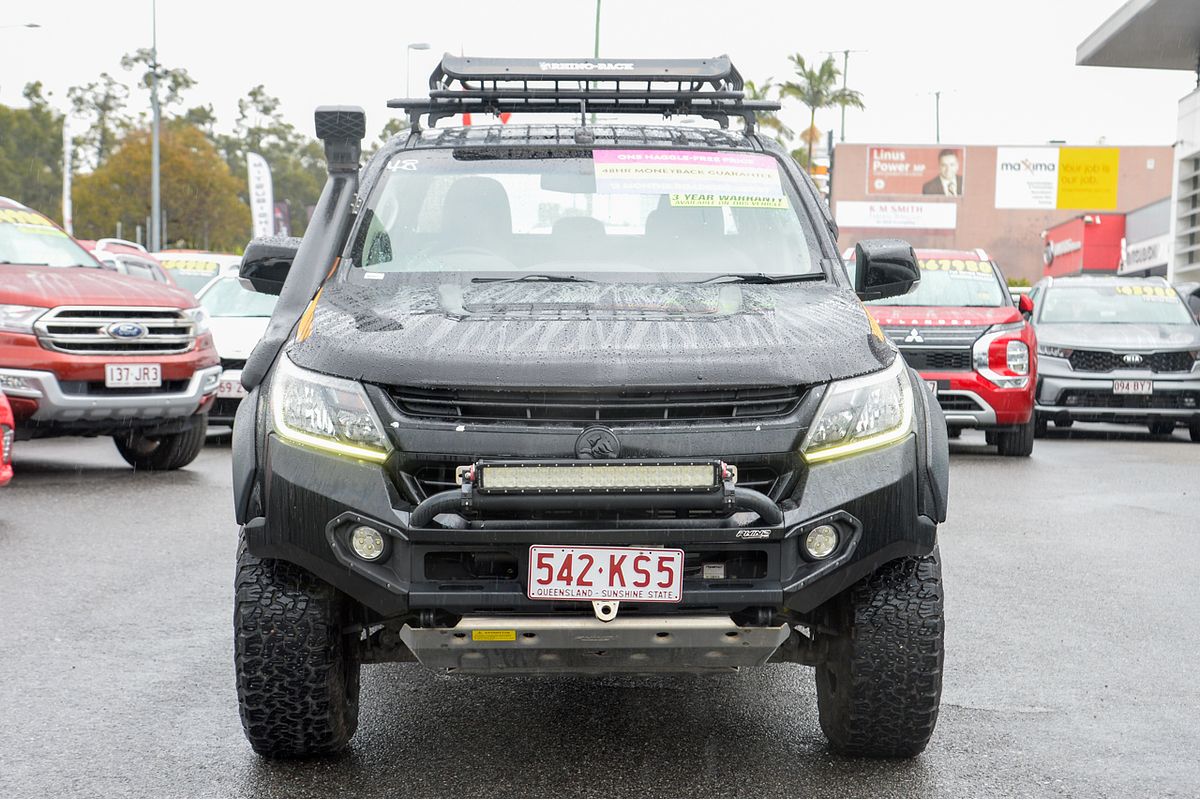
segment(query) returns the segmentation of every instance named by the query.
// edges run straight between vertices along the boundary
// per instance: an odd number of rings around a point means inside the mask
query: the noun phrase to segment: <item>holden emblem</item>
[[[615,434],[608,427],[594,426],[584,430],[577,439],[575,446],[576,456],[581,459],[613,459],[618,457],[620,453],[620,444]]]

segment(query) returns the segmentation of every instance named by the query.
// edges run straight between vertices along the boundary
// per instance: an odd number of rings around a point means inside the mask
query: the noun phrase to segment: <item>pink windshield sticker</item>
[[[597,150],[593,153],[597,192],[607,194],[672,194],[699,193],[764,197],[782,197],[783,193],[777,161],[770,156],[760,154],[717,151],[662,150]]]

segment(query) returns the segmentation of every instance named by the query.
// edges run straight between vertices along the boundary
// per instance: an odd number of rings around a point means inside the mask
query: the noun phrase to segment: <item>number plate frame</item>
[[[158,388],[162,386],[162,373],[160,364],[122,363],[110,363],[105,365],[105,386],[109,388]]]
[[[1118,395],[1153,395],[1153,380],[1113,380],[1113,394]]]
[[[604,547],[531,545],[529,552],[529,573],[526,579],[527,597],[532,600],[567,601],[585,601],[602,600],[644,603],[677,603],[681,601],[684,558],[684,550],[667,548]],[[579,574],[576,562],[580,556],[588,556],[592,560]],[[670,567],[671,578],[664,587],[662,583],[668,572],[663,567]],[[613,580],[614,567],[619,571],[621,582]],[[550,570],[550,580],[542,580],[546,568]],[[646,586],[636,586],[644,573]],[[591,586],[578,585],[585,578]],[[545,556],[539,569],[539,553]],[[564,568],[568,577],[563,580]]]

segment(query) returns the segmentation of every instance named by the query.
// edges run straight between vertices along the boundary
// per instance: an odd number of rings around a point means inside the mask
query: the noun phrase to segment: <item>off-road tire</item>
[[[1151,435],[1156,437],[1169,436],[1174,432],[1176,425],[1174,421],[1153,420],[1148,423],[1148,428]]]
[[[1035,413],[1033,421],[1034,423],[1034,434],[1035,438],[1042,438],[1046,436],[1048,432],[1048,419],[1045,417]],[[1060,426],[1056,424],[1056,428]]]
[[[239,545],[235,589],[235,668],[240,715],[246,738],[257,753],[269,757],[299,757],[332,754],[346,747],[358,724],[360,659],[353,636],[345,633],[350,601],[332,587],[296,565],[284,561],[260,559],[247,552],[244,538]]]
[[[1032,419],[1014,431],[997,433],[995,442],[1000,455],[1012,457],[1029,457],[1033,450],[1036,433],[1036,421]]]
[[[826,623],[839,633],[827,636],[828,659],[816,667],[816,683],[820,724],[833,750],[844,755],[883,758],[904,758],[919,755],[927,746],[937,720],[942,683],[944,626],[942,580],[937,548],[930,556],[892,561],[829,602]]]
[[[136,432],[121,436],[114,436],[114,442],[122,458],[136,470],[153,471],[175,470],[190,464],[204,448],[207,425],[206,415],[201,415],[193,421],[192,427],[178,433],[152,437]]]

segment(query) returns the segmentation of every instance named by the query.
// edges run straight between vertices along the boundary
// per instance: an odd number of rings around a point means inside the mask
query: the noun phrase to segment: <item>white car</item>
[[[218,397],[208,414],[209,424],[232,426],[239,403],[246,393],[241,383],[241,371],[248,356],[264,335],[278,297],[247,291],[239,282],[236,269],[227,270],[207,283],[196,295],[199,301],[209,314],[211,331],[223,369],[218,387]]]

